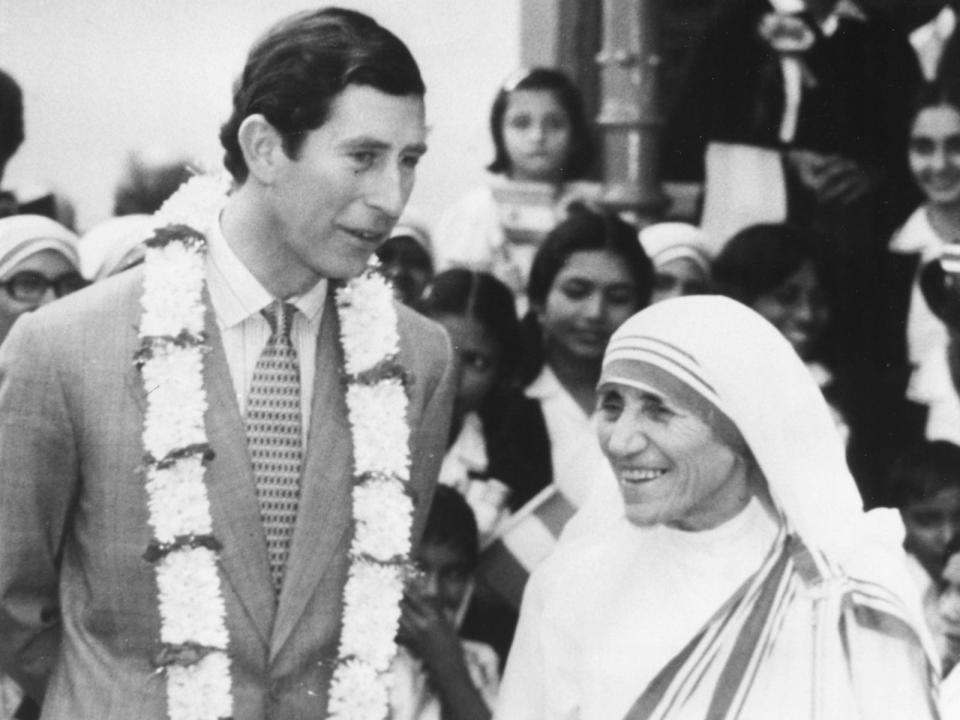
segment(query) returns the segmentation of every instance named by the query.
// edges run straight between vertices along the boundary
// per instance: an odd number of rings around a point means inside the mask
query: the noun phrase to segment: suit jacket
[[[155,571],[142,556],[151,538],[141,462],[145,389],[131,359],[138,343],[142,270],[134,269],[19,319],[0,351],[0,663],[33,694],[45,692],[43,718],[166,718],[165,682],[152,663],[160,647]],[[242,419],[212,310],[206,321],[211,348],[204,365],[207,437],[215,453],[206,475],[215,535],[222,544],[221,583],[226,603],[236,720],[318,718],[325,715],[327,689],[336,656],[351,531],[351,441],[345,403],[337,314],[329,296],[318,338],[317,366],[298,517],[281,596],[275,601]],[[414,537],[419,538],[447,435],[455,379],[449,340],[440,327],[399,306],[400,358],[412,375],[409,410],[412,464],[410,488],[416,504]]]

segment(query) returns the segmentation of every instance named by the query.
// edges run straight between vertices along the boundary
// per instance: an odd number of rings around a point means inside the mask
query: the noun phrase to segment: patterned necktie
[[[262,311],[269,323],[272,331],[255,367],[247,402],[247,438],[255,479],[261,517],[266,538],[270,567],[276,591],[280,592],[297,514],[302,454],[302,442],[299,362],[290,338],[290,328],[296,307],[278,300]]]

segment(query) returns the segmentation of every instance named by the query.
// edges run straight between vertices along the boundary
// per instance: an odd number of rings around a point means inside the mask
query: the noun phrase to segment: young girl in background
[[[422,312],[446,328],[460,361],[460,381],[455,402],[449,445],[440,473],[440,483],[455,487],[469,500],[478,520],[481,546],[487,542],[500,509],[516,509],[551,480],[549,446],[544,423],[536,402],[525,397],[519,388],[518,371],[522,334],[511,294],[504,284],[488,273],[454,267],[437,275],[423,300]]]
[[[530,309],[524,320],[528,346],[522,373],[527,382],[526,395],[537,401],[544,417],[550,442],[552,485],[573,508],[581,508],[592,495],[619,492],[610,467],[600,448],[591,421],[595,406],[595,390],[607,341],[621,323],[650,302],[653,282],[653,266],[637,239],[636,229],[614,215],[573,205],[568,218],[550,232],[533,260],[528,287]],[[593,514],[582,514],[588,525]]]
[[[564,215],[566,206],[572,198],[587,199],[599,196],[600,185],[583,181],[593,161],[593,142],[579,91],[565,75],[549,67],[519,71],[505,82],[498,93],[491,110],[490,126],[495,149],[495,158],[488,168],[490,175],[481,186],[471,191],[446,212],[437,226],[435,251],[438,269],[461,266],[490,272],[503,281],[518,298],[522,299],[532,258],[543,237]]]
[[[917,268],[939,255],[946,244],[960,242],[960,98],[936,85],[927,85],[921,93],[911,124],[908,156],[913,177],[925,196],[927,201],[914,212],[892,239],[890,249],[893,253],[911,255],[910,264]],[[940,426],[937,406],[943,394],[952,395],[952,388],[944,384],[942,359],[947,342],[947,332],[924,299],[919,287],[919,271],[915,269],[911,286],[906,331],[908,357],[913,371],[907,391],[907,398],[930,407],[925,434],[928,439],[946,439],[957,442],[960,438],[956,429]]]
[[[466,498],[477,519],[480,547],[485,549],[505,520],[550,482],[552,476],[550,446],[545,421],[538,402],[523,395],[518,379],[521,333],[512,295],[505,285],[488,273],[457,268],[438,273],[422,301],[421,311],[444,326],[460,359],[460,381],[455,402],[449,445],[440,472],[440,484],[454,487]],[[507,656],[517,618],[516,611],[482,581],[478,582],[463,629],[465,634],[492,645],[503,660]]]

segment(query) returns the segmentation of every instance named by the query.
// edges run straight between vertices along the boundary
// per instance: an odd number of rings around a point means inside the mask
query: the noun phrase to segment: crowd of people
[[[224,717],[222,694],[236,718],[389,717],[397,720],[606,718],[946,718],[960,716],[960,397],[960,40],[953,2],[913,33],[853,0],[742,0],[724,5],[695,53],[664,133],[662,177],[702,188],[699,215],[643,225],[603,207],[595,134],[577,87],[556,68],[521,69],[504,81],[489,110],[493,156],[485,179],[432,223],[405,209],[423,144],[423,81],[404,43],[361,13],[331,9],[300,13],[273,27],[252,49],[221,135],[230,190],[184,195],[203,183],[175,153],[137,152],[117,185],[113,217],[78,233],[66,198],[0,195],[0,664],[0,718]],[[22,94],[14,78],[0,71],[0,175],[24,138]],[[373,627],[377,611],[401,650],[362,675],[339,674],[377,644],[351,635],[351,612]],[[163,582],[208,587],[221,616],[170,620]],[[190,379],[146,378],[153,362],[199,347],[206,364]],[[257,405],[263,378],[277,386],[297,382],[296,405]],[[176,581],[165,574],[170,558],[214,553],[211,577],[184,563]],[[363,265],[374,252],[391,290],[383,311]],[[192,434],[163,427],[183,421],[200,386],[206,394]],[[360,561],[377,565],[379,584],[350,595]],[[191,286],[197,294],[181,325],[148,321],[150,312],[177,314]],[[394,518],[393,479],[408,482],[410,508]],[[393,466],[395,425],[406,427],[410,445]],[[297,451],[261,461],[270,441],[289,448],[288,421]],[[365,680],[387,675],[383,714]],[[208,248],[197,271],[184,259],[198,239]],[[365,366],[360,363],[381,336],[394,345]],[[377,388],[372,415],[363,420],[362,389]],[[391,382],[405,389],[407,409],[391,406]],[[147,396],[166,386],[177,388],[162,408]],[[353,305],[366,323],[349,337]],[[229,657],[226,679],[212,666]]]

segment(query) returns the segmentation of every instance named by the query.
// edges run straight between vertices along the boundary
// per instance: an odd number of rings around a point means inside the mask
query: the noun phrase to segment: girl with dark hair
[[[909,257],[905,261],[913,272],[906,326],[906,339],[908,358],[913,369],[907,393],[909,399],[931,408],[928,418],[926,434],[930,438],[943,437],[960,443],[960,434],[941,435],[935,426],[940,412],[935,408],[946,389],[950,402],[954,402],[952,388],[944,388],[939,370],[947,343],[947,331],[924,298],[920,288],[918,267],[938,257],[945,246],[960,241],[960,98],[940,85],[926,85],[917,98],[911,122],[908,158],[914,179],[926,198],[926,202],[916,210],[892,238],[889,248],[893,254]]]
[[[600,187],[597,183],[584,182],[594,158],[591,129],[585,114],[579,90],[563,73],[549,68],[522,69],[508,79],[500,89],[491,109],[490,127],[495,150],[494,159],[487,168],[491,174],[481,186],[471,191],[448,210],[437,227],[437,251],[438,267],[463,266],[491,272],[505,283],[518,297],[522,296],[533,254],[548,230],[565,215],[565,209],[571,199],[598,198]]]
[[[550,481],[551,469],[546,428],[536,402],[525,397],[519,389],[518,370],[520,360],[521,332],[511,293],[505,285],[488,273],[456,268],[439,273],[423,299],[422,312],[445,327],[460,358],[460,381],[455,401],[449,445],[440,474],[440,482],[454,487],[467,497],[478,519],[481,542],[486,543],[502,509],[517,509]]]
[[[714,278],[718,291],[752,308],[773,325],[785,338],[804,362],[827,399],[838,430],[845,442],[849,436],[849,428],[843,414],[836,405],[840,394],[831,365],[832,358],[826,345],[832,311],[829,275],[817,251],[816,238],[811,231],[793,225],[772,223],[749,226],[734,235],[713,262]]]
[[[719,291],[751,307],[762,315],[780,331],[821,381],[821,388],[829,375],[822,363],[825,349],[823,343],[830,318],[829,283],[815,248],[815,239],[810,231],[786,224],[757,224],[735,234],[713,262],[714,279]]]
[[[545,421],[538,402],[523,395],[518,380],[521,343],[521,330],[514,306],[514,298],[506,286],[490,274],[455,267],[437,275],[422,302],[422,312],[444,326],[460,359],[460,379],[455,401],[449,445],[439,475],[441,486],[451,486],[464,495],[475,515],[481,547],[486,548],[514,513],[550,483],[552,475],[550,447]],[[481,577],[464,622],[464,634],[492,645],[502,659],[508,654],[518,611]]]
[[[635,229],[615,215],[593,211],[574,204],[568,217],[550,232],[533,260],[528,286],[530,309],[524,320],[526,346],[522,374],[527,383],[525,394],[539,403],[549,435],[552,467],[552,485],[572,507],[581,507],[598,484],[613,482],[590,423],[595,407],[595,390],[607,341],[622,322],[650,302],[654,268],[639,243]]]

